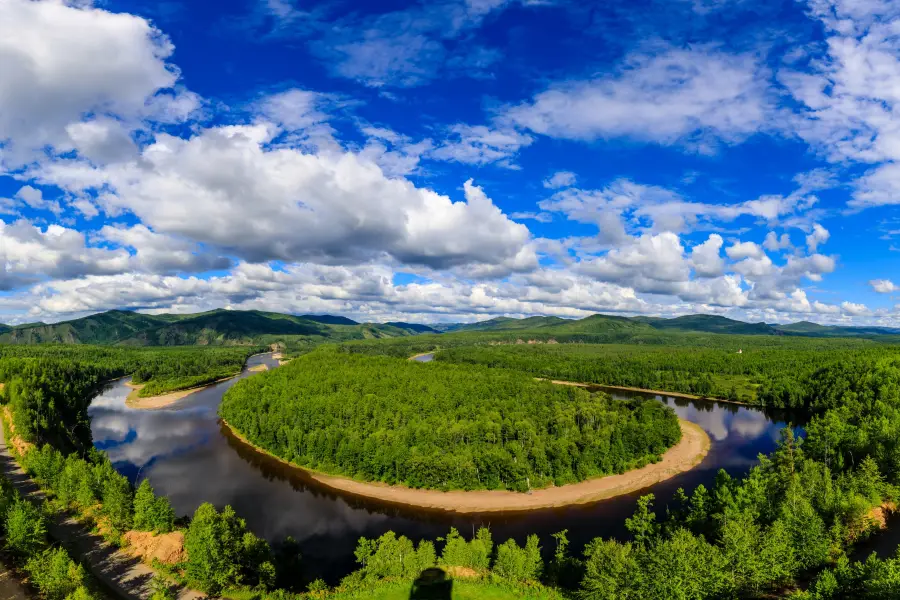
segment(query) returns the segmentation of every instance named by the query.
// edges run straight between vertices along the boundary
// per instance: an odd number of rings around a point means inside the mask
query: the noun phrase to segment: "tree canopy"
[[[645,465],[680,440],[681,432],[675,413],[655,400],[614,401],[609,395],[538,381],[523,373],[471,365],[421,364],[405,360],[343,353],[331,348],[322,348],[273,371],[243,380],[227,391],[219,413],[252,443],[284,459],[315,470],[366,480],[433,489],[503,489],[523,491],[552,484],[561,485]]]

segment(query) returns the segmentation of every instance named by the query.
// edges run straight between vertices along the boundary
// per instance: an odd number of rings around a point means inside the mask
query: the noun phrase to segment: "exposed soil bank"
[[[680,420],[683,436],[681,441],[665,453],[659,462],[618,475],[611,475],[569,485],[535,490],[527,494],[507,491],[443,491],[415,489],[372,482],[361,482],[342,477],[327,475],[308,470],[283,460],[279,461],[303,472],[312,479],[327,488],[387,503],[462,514],[479,514],[497,512],[518,512],[590,503],[641,490],[691,469],[703,460],[710,448],[710,439],[704,430],[696,424]],[[255,450],[272,458],[278,458],[252,444],[227,423],[223,421],[236,438]]]
[[[167,407],[184,398],[196,392],[198,392],[238,376],[240,372],[230,377],[225,377],[207,384],[150,397],[140,397],[139,393],[145,384],[135,384],[128,382],[125,384],[132,389],[126,398],[126,405],[130,408],[141,410],[153,410]],[[267,364],[260,364],[246,369],[251,372],[260,372],[268,370]]]
[[[132,389],[126,398],[126,405],[131,408],[142,410],[150,410],[164,408],[194,393],[210,387],[231,378],[225,378],[206,385],[175,391],[160,395],[149,397],[140,397],[139,392],[145,386],[142,384],[133,384],[129,382],[125,384]]]

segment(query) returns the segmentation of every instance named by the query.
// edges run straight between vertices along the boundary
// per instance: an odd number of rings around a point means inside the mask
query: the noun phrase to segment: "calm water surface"
[[[683,418],[703,426],[713,442],[708,456],[697,468],[641,492],[579,507],[525,513],[459,517],[391,507],[322,490],[292,469],[264,457],[235,440],[219,423],[215,412],[224,392],[235,383],[234,379],[195,393],[166,409],[142,412],[125,407],[126,379],[114,382],[94,400],[89,410],[95,446],[107,452],[118,470],[134,481],[148,477],[157,492],[169,496],[178,515],[189,515],[206,500],[218,506],[232,505],[256,534],[274,541],[290,535],[301,543],[304,567],[310,577],[324,577],[332,582],[355,568],[352,554],[359,536],[374,537],[391,530],[417,540],[445,535],[451,524],[467,535],[480,524],[490,525],[496,542],[515,536],[521,542],[528,533],[540,534],[545,547],[550,547],[550,534],[567,528],[575,551],[595,536],[624,536],[623,521],[633,512],[637,496],[652,491],[656,496],[656,507],[663,510],[678,486],[690,490],[700,483],[711,485],[719,468],[740,476],[756,463],[758,453],[772,452],[786,419],[784,415],[736,405],[659,398]],[[269,354],[250,357],[248,367],[263,363],[272,368],[278,364]],[[254,374],[245,370],[241,378]]]

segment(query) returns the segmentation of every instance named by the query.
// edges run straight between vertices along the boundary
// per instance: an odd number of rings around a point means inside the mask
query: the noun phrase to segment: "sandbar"
[[[133,389],[126,398],[126,405],[130,408],[142,410],[153,410],[167,407],[184,398],[192,394],[203,390],[222,382],[233,378],[234,376],[219,379],[211,383],[180,390],[173,391],[168,393],[150,397],[140,397],[139,393],[145,384],[134,384],[129,381],[125,385]]]

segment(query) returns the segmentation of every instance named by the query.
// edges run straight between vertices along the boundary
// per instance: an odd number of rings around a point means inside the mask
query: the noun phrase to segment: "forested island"
[[[243,380],[228,391],[219,409],[224,419],[253,444],[295,464],[326,473],[408,487],[447,490],[526,490],[554,485],[559,486],[638,467],[659,460],[660,455],[682,438],[675,413],[654,401],[614,401],[609,395],[541,382],[518,372],[467,365],[421,364],[399,359],[356,355],[325,347],[302,357],[281,368]]]

